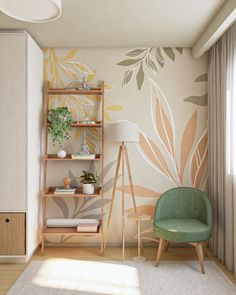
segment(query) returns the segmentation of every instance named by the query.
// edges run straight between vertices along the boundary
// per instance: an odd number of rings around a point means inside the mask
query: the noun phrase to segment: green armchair
[[[156,205],[154,217],[154,234],[161,239],[160,241],[157,253],[156,267],[158,266],[163,250],[167,248],[168,242],[187,242],[194,246],[196,249],[202,272],[205,273],[204,264],[203,243],[211,238],[212,226],[212,212],[211,205],[206,193],[203,192],[194,188],[186,187],[178,187],[170,190],[162,194]]]

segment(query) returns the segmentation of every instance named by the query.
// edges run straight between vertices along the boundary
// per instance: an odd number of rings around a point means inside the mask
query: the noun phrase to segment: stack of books
[[[68,194],[68,195],[75,194],[76,190],[76,188],[71,187],[73,188],[58,187],[57,187],[54,192],[55,195]]]
[[[81,160],[81,159],[88,160],[95,159],[95,154],[81,154],[75,153],[71,155],[72,159]]]

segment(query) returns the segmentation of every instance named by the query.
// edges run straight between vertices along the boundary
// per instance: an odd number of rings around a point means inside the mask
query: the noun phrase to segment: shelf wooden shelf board
[[[101,226],[99,226],[97,232],[77,232],[77,228],[75,227],[47,227],[43,228],[42,233],[44,235],[69,235],[82,236],[86,236],[99,235],[101,231]]]
[[[49,188],[48,188],[46,193],[44,193],[44,197],[60,197],[62,196],[67,198],[68,197],[96,197],[100,196],[101,188],[102,187],[95,188],[94,194],[83,194],[82,189],[82,187],[78,187],[76,190],[75,194],[62,194],[64,193],[58,194],[54,194],[55,188],[56,187],[51,187]]]
[[[55,89],[51,88],[48,90],[48,94],[51,95],[102,95],[103,93],[102,89],[101,88],[97,88],[88,90],[84,89],[86,90],[80,89],[82,90],[68,89]]]
[[[96,121],[96,123],[94,124],[86,124],[74,122],[71,124],[69,125],[72,127],[101,127],[103,126],[101,121]],[[45,125],[49,126],[52,124],[49,122]]]
[[[97,154],[95,155],[95,159],[73,159],[71,158],[71,154],[67,154],[65,158],[58,158],[56,154],[49,154],[43,158],[45,159],[43,160],[50,161],[78,161],[93,161],[100,160],[102,159],[102,155],[101,154]]]

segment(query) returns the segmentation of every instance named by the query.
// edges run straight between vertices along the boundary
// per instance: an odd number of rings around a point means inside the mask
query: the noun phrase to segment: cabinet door
[[[25,213],[0,213],[0,255],[25,255]]]
[[[26,156],[27,152],[26,145],[27,143],[26,130],[26,47],[25,34],[9,33],[0,33],[0,132],[1,136],[0,151],[0,185],[1,189],[0,198],[0,211],[5,211],[26,212],[26,198],[27,194],[26,189],[26,169],[27,165]]]

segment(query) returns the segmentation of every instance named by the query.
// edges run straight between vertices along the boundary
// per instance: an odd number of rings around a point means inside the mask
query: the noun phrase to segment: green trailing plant
[[[87,171],[83,170],[83,175],[80,176],[79,179],[82,184],[90,184],[97,183],[99,178],[96,171],[92,172]]]
[[[50,109],[48,112],[48,119],[51,124],[50,124],[49,128],[49,132],[51,136],[53,143],[54,146],[59,145],[60,147],[62,143],[66,140],[70,138],[71,134],[71,128],[70,124],[72,123],[72,115],[70,111],[69,111],[67,107],[57,107],[59,108]]]

